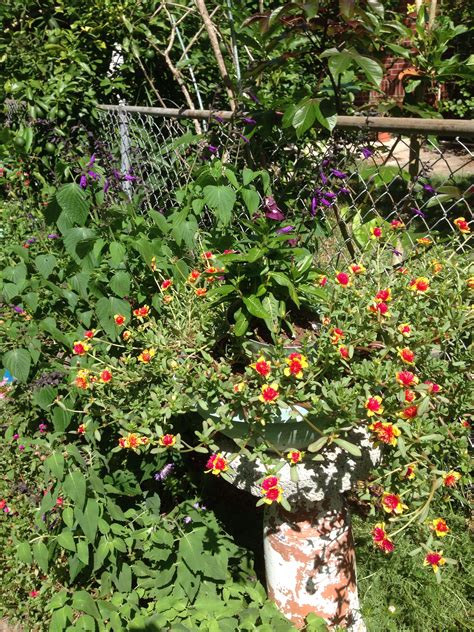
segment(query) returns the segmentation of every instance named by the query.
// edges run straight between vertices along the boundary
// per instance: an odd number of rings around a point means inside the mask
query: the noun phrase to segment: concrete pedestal
[[[286,511],[276,502],[266,507],[264,515],[264,552],[268,594],[285,616],[298,627],[303,627],[305,618],[310,612],[323,617],[331,628],[342,627],[353,632],[365,632],[366,628],[361,617],[356,582],[355,555],[349,517],[342,493],[350,489],[355,482],[366,477],[380,459],[380,451],[374,448],[366,431],[362,428],[347,438],[360,447],[363,456],[356,458],[334,445],[321,452],[325,462],[304,461],[296,465],[285,464],[277,473],[284,495],[291,504],[291,512]],[[259,460],[250,460],[244,455],[226,451],[223,444],[224,456],[229,461],[228,478],[239,488],[261,497],[260,480],[271,473]],[[292,480],[290,468],[297,468],[298,481]]]

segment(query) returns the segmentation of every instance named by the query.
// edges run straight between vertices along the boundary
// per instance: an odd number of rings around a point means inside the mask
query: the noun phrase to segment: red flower
[[[168,280],[164,280],[161,284],[161,290],[164,291],[171,287],[173,283],[172,280],[166,279]]]
[[[90,345],[84,342],[79,341],[74,343],[73,348],[73,352],[77,355],[81,356],[86,355],[87,352],[91,349]]]
[[[176,436],[172,434],[164,434],[159,440],[159,444],[164,447],[171,447],[175,445],[176,441]]]
[[[290,450],[287,455],[287,457],[290,461],[290,464],[294,465],[302,461],[304,454],[305,453],[298,450]]]
[[[419,382],[418,378],[412,372],[404,370],[397,373],[396,378],[397,382],[403,387],[409,387],[414,385]]]
[[[203,253],[202,256],[203,259],[208,260],[213,259],[214,257],[213,253],[209,251],[207,251]]]
[[[200,278],[201,274],[198,270],[192,270],[188,277],[188,282],[192,284],[193,284]]]
[[[417,293],[424,293],[428,291],[430,287],[429,279],[425,277],[420,277],[411,280],[409,284],[409,289]]]
[[[448,487],[454,487],[461,478],[461,474],[455,471],[451,470],[443,475],[443,484]]]
[[[469,224],[465,219],[464,217],[460,217],[455,220],[454,219],[454,223],[457,227],[461,233],[467,234],[471,232],[470,229]]]
[[[405,223],[400,220],[395,219],[391,221],[391,225],[392,229],[397,230],[399,230],[405,228]]]
[[[408,465],[402,477],[403,478],[410,480],[414,479],[416,475],[416,472],[415,465]]]
[[[327,276],[320,276],[319,280],[319,284],[322,288],[323,287],[327,284],[328,280]]]
[[[336,275],[336,282],[343,287],[349,287],[353,284],[351,280],[350,275],[344,272],[338,272]]]
[[[293,376],[299,379],[303,376],[303,369],[308,368],[308,363],[306,357],[301,354],[297,353],[293,353],[285,360],[288,365],[284,370],[284,374],[287,376]]]
[[[254,364],[250,365],[258,374],[264,377],[268,376],[271,371],[271,366],[270,362],[266,361],[264,357],[260,356]]]
[[[341,357],[345,359],[349,359],[349,349],[347,346],[341,345],[338,349],[338,351]]]
[[[330,340],[332,344],[338,344],[342,338],[343,339],[345,335],[342,329],[338,328],[333,328],[332,327]]]
[[[398,330],[403,336],[407,337],[411,335],[411,326],[407,323],[403,323],[398,326]]]
[[[125,316],[124,316],[120,314],[115,314],[114,316],[114,320],[116,324],[116,325],[120,326],[124,325],[124,324],[126,320]]]
[[[29,597],[35,598],[40,594],[39,591],[35,590],[31,590],[29,594],[31,596]]]
[[[355,264],[351,264],[349,267],[352,273],[356,275],[363,274],[366,270],[366,269],[363,265],[353,263]]]
[[[407,403],[409,403],[413,402],[416,397],[416,393],[413,391],[409,389],[407,389],[404,394],[404,398]]]
[[[100,381],[103,383],[107,383],[111,381],[112,379],[112,374],[110,370],[108,369],[104,369],[100,374]]]
[[[274,502],[280,502],[282,497],[283,491],[282,487],[274,487],[266,491],[262,489],[262,494],[264,498],[264,502],[267,504],[271,504]]]
[[[450,530],[445,520],[441,518],[437,518],[432,521],[431,528],[435,532],[437,536],[441,538],[446,536]]]
[[[392,541],[388,536],[386,532],[384,523],[377,523],[371,533],[373,539],[373,543],[381,550],[386,553],[392,553],[395,547]]]
[[[433,394],[434,393],[435,394],[441,391],[441,386],[429,380],[426,381],[423,383],[428,386],[428,392]]]
[[[88,339],[92,339],[94,337],[95,333],[95,329],[91,330],[86,330],[84,333],[84,337]]]
[[[0,502],[0,509],[4,509],[7,505],[6,501],[3,499],[1,499]]]
[[[148,305],[145,305],[141,307],[134,310],[133,311],[134,316],[136,316],[139,320],[143,320],[144,318],[148,317],[150,309]]]
[[[58,497],[56,501],[56,505],[58,506],[62,506],[64,502],[62,497]]]
[[[379,396],[375,396],[373,397],[369,397],[365,403],[364,402],[364,407],[367,411],[367,416],[372,416],[376,414],[383,414],[384,408],[382,405],[382,398]]]
[[[371,227],[370,229],[371,237],[369,238],[374,239],[378,239],[382,237],[382,229],[379,227]]]
[[[440,552],[431,552],[426,555],[424,561],[424,566],[431,566],[434,572],[437,573],[439,569],[439,566],[443,565],[447,562],[442,556],[442,551]]]
[[[389,513],[402,514],[405,509],[408,507],[402,503],[399,495],[391,493],[384,492],[382,499],[382,506],[385,512]]]
[[[195,291],[196,296],[200,297],[204,296],[207,292],[207,289],[205,288],[197,288]]]
[[[264,403],[275,403],[279,396],[279,390],[278,392],[279,385],[275,382],[270,384],[266,384],[261,387],[261,393],[259,396],[259,400]]]
[[[414,352],[407,347],[400,349],[398,354],[401,359],[407,364],[414,364],[415,356]]]
[[[84,434],[86,430],[86,428],[85,424],[80,424],[78,427],[77,432],[80,434]]]
[[[397,445],[397,438],[401,433],[398,427],[389,422],[377,421],[369,425],[369,429],[375,433],[377,440],[388,445],[395,446]]]

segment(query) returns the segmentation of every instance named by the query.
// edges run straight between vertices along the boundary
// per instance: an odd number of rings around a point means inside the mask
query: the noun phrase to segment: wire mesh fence
[[[401,222],[415,238],[428,239],[433,230],[441,233],[455,229],[454,221],[461,216],[469,223],[473,217],[474,138],[455,136],[446,127],[437,135],[428,133],[426,121],[418,129],[411,124],[407,133],[396,133],[388,140],[370,129],[351,129],[338,125],[325,140],[290,142],[288,134],[277,124],[273,126],[271,135],[259,134],[252,118],[246,116],[228,117],[197,111],[188,116],[178,111],[122,106],[100,109],[100,121],[106,143],[112,148],[123,171],[130,172],[135,180],[126,190],[127,194],[138,193],[144,213],[149,208],[165,213],[177,205],[176,193],[190,181],[197,168],[218,159],[230,165],[266,169],[271,177],[271,196],[288,220],[296,216],[312,217],[321,233],[319,258],[336,266],[356,257],[361,246],[357,237],[358,228],[370,221]],[[245,230],[241,220],[249,217],[244,207],[233,214],[237,230]],[[200,226],[209,228],[213,220],[212,212],[204,210]],[[206,133],[197,133],[194,123],[197,118],[203,119],[207,117]],[[467,238],[459,241],[459,248],[467,248],[471,241]],[[385,126],[390,127],[394,119],[385,119]],[[261,208],[269,202],[262,194]],[[384,128],[384,119],[379,119],[378,128]]]

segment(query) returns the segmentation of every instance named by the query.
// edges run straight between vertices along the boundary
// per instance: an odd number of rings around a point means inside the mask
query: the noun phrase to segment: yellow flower
[[[156,350],[152,348],[148,349],[144,349],[140,355],[138,357],[138,361],[143,363],[147,363],[151,362],[151,361],[156,354]]]

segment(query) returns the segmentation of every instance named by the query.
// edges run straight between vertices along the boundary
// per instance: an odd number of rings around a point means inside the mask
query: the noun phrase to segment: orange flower
[[[404,222],[400,220],[395,219],[391,221],[391,228],[395,230],[400,230],[404,228],[405,228],[405,226]]]
[[[279,396],[279,387],[278,383],[274,382],[270,384],[266,384],[261,387],[261,393],[258,398],[261,402],[266,403],[275,403]]]
[[[399,428],[393,424],[389,422],[377,421],[369,425],[369,429],[376,435],[376,440],[388,445],[395,446],[397,445],[397,437],[400,436],[401,432]]]
[[[429,552],[425,557],[423,565],[426,566],[430,566],[436,574],[439,570],[439,566],[446,564],[446,560],[442,556],[442,551],[440,552]]]
[[[91,346],[84,341],[84,342],[79,341],[75,341],[73,347],[73,352],[77,355],[82,356],[86,355],[89,350],[91,349]]]
[[[407,347],[406,347],[402,349],[399,349],[398,354],[402,361],[406,363],[406,364],[413,365],[414,364],[415,356],[414,352]]]
[[[443,269],[443,265],[437,261],[433,259],[432,264],[433,270],[433,274],[438,274]]]
[[[377,414],[383,414],[384,408],[382,405],[382,398],[379,396],[370,396],[364,404],[364,407],[367,411],[367,416],[369,417],[373,416]]]
[[[467,281],[467,285],[469,289],[474,289],[474,277],[470,277]]]
[[[373,543],[381,550],[386,553],[391,553],[394,549],[394,545],[391,539],[387,534],[385,530],[385,523],[377,523],[371,533],[373,539]]]
[[[167,294],[163,296],[163,302],[166,304],[168,304],[172,302],[173,300],[173,295],[171,294]]]
[[[370,235],[371,233],[370,239],[376,240],[381,238],[383,233],[381,228],[379,227],[371,227],[370,230]]]
[[[406,323],[405,323],[398,325],[398,331],[405,337],[409,337],[411,334],[411,328],[410,324]]]
[[[174,446],[177,440],[175,435],[171,434],[166,434],[162,436],[161,436],[158,442],[161,446],[169,448]]]
[[[332,328],[331,332],[330,342],[333,344],[338,344],[345,336],[345,335],[342,329],[338,328]]]
[[[271,363],[265,360],[264,356],[260,356],[255,363],[250,365],[258,374],[264,377],[268,376],[271,371]]]
[[[336,281],[340,286],[345,287],[350,287],[352,284],[351,278],[349,274],[344,272],[338,272],[336,275]]]
[[[201,297],[207,294],[207,289],[203,288],[197,288],[195,291],[196,296]]]
[[[427,292],[430,288],[430,283],[428,278],[424,277],[419,277],[415,279],[412,279],[409,284],[409,289],[419,294]]]
[[[164,280],[161,284],[161,290],[164,291],[165,291],[170,288],[173,284],[172,280],[168,279],[166,280]]]
[[[151,361],[156,354],[156,350],[152,348],[148,349],[144,349],[140,355],[138,357],[138,361],[146,364],[147,363],[151,362]]]
[[[289,376],[293,376],[299,379],[303,377],[303,369],[306,369],[308,366],[307,358],[303,355],[298,353],[293,353],[285,360],[288,365],[284,370],[284,374],[288,377]]]
[[[95,333],[96,330],[94,329],[90,330],[86,330],[84,333],[84,337],[88,339],[92,339],[94,337]]]
[[[119,447],[123,448],[135,450],[141,445],[145,445],[148,441],[147,438],[138,436],[138,435],[133,433],[129,433],[126,437],[119,438]]]
[[[354,263],[349,266],[350,271],[354,274],[357,275],[362,274],[366,272],[366,268],[361,264],[356,264]]]
[[[305,453],[298,450],[291,450],[287,453],[287,457],[290,461],[290,465],[294,465],[302,461],[304,454]]]
[[[236,394],[243,392],[246,388],[247,386],[245,382],[240,382],[233,385],[233,392]]]
[[[465,219],[464,217],[460,217],[454,220],[454,225],[458,228],[461,233],[466,234],[467,234],[471,232],[469,225],[469,224]]]
[[[385,289],[379,290],[375,296],[375,301],[378,302],[384,302],[386,303],[392,300],[392,294],[391,289],[387,288]]]
[[[108,369],[104,369],[100,374],[100,382],[105,383],[107,383],[111,381],[112,379],[112,372]]]
[[[402,514],[404,510],[408,508],[405,504],[403,504],[399,495],[391,493],[384,492],[382,498],[382,506],[385,512],[389,513],[393,513],[397,515]]]
[[[115,314],[114,316],[114,320],[117,326],[123,326],[126,320],[125,316],[124,316],[120,314]]]
[[[206,473],[211,473],[217,476],[228,469],[228,464],[226,459],[220,454],[214,454],[210,456],[207,462],[206,467]]]
[[[448,487],[455,487],[457,483],[461,478],[461,474],[455,471],[451,470],[443,475],[443,484]]]
[[[431,525],[431,529],[435,532],[437,536],[441,538],[446,536],[449,532],[450,530],[445,520],[441,518],[437,518],[432,521]]]
[[[349,349],[347,346],[341,345],[340,347],[339,345],[338,351],[341,357],[345,359],[349,359]]]
[[[133,311],[134,316],[135,316],[140,320],[142,320],[150,315],[149,314],[150,309],[148,305],[145,305],[141,307],[134,310]]]
[[[89,371],[85,369],[82,369],[78,371],[78,372],[75,379],[75,383],[76,387],[80,389],[85,390],[89,387],[88,376],[89,378]]]
[[[198,270],[192,270],[190,274],[188,276],[188,282],[192,284],[196,283],[196,281],[200,278],[201,274]]]
[[[396,377],[397,382],[403,387],[408,387],[418,384],[419,380],[415,375],[415,374],[409,371],[404,370],[404,371],[397,372]]]
[[[428,237],[424,237],[422,238],[418,238],[417,241],[420,245],[427,246],[431,244],[432,242],[432,240]]]

